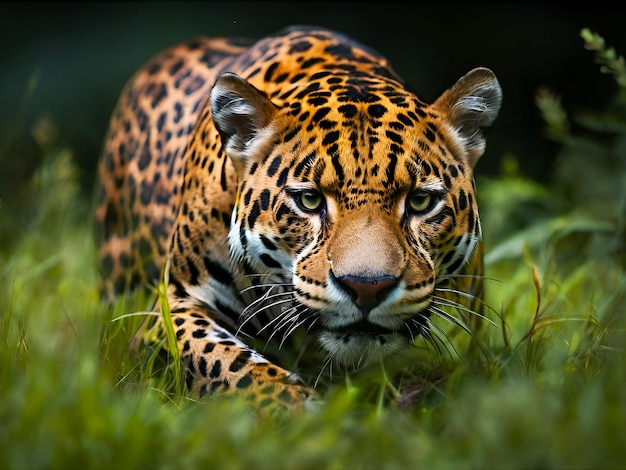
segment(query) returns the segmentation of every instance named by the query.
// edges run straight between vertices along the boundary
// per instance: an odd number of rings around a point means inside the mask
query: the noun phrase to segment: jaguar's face
[[[461,169],[439,136],[430,149],[420,149],[421,121],[398,136],[404,145],[391,148],[389,139],[384,137],[386,125],[374,129],[369,122],[355,122],[351,127],[343,126],[332,144],[321,145],[329,134],[318,135],[314,140],[306,134],[289,139],[289,145],[279,144],[268,152],[269,157],[248,171],[238,202],[233,241],[260,272],[274,272],[292,286],[287,289],[295,302],[283,302],[281,313],[291,309],[277,325],[292,326],[299,322],[317,331],[322,345],[339,362],[350,365],[371,362],[395,351],[421,333],[426,324],[438,274],[471,252],[478,234],[468,234],[468,220],[477,220],[477,215],[467,216],[476,206],[454,204],[460,190],[472,200],[471,169]],[[453,253],[452,257],[443,262],[441,253]],[[446,174],[455,174],[454,186]],[[369,137],[378,136],[374,145]],[[447,162],[445,171],[440,162]],[[267,176],[279,174],[278,179]]]
[[[232,131],[222,126],[222,138],[239,176],[239,191],[230,238],[234,256],[245,260],[257,272],[277,275],[285,287],[269,286],[283,291],[270,304],[283,306],[274,315],[274,326],[289,331],[299,325],[317,330],[321,344],[335,360],[345,365],[363,365],[398,350],[426,328],[437,285],[462,268],[472,254],[481,236],[473,185],[472,161],[463,141],[438,103],[428,106],[403,91],[372,103],[327,102],[323,112],[303,106],[273,110],[267,102],[235,79],[224,93],[213,92],[215,123],[232,125]],[[261,130],[246,140],[236,134],[242,120],[221,122],[219,97],[233,96],[233,87],[239,90],[256,119],[265,112],[271,113],[253,126]]]

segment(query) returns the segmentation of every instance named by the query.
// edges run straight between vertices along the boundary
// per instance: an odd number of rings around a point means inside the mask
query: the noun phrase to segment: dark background
[[[95,167],[107,122],[123,84],[138,66],[162,49],[174,43],[200,35],[261,37],[292,24],[312,24],[338,29],[387,56],[400,76],[424,99],[430,102],[460,77],[475,66],[487,66],[497,74],[504,92],[503,109],[489,137],[487,154],[479,165],[479,172],[497,173],[502,156],[510,154],[517,158],[523,171],[531,177],[548,181],[556,146],[542,135],[542,122],[533,99],[539,86],[545,85],[561,95],[566,109],[602,108],[616,89],[613,79],[598,72],[592,53],[584,49],[579,29],[588,27],[602,35],[620,54],[626,54],[626,24],[617,3],[589,2],[582,3],[354,2],[102,2],[26,2],[0,3],[0,177],[1,193],[28,176],[40,158],[29,132],[37,117],[46,112],[58,128],[58,142],[71,148],[80,167],[83,186],[90,189],[95,175]],[[28,83],[36,83],[29,93]]]

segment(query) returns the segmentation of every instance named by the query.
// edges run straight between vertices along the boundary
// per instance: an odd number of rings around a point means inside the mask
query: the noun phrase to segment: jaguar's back
[[[100,258],[106,296],[111,297],[129,284],[134,286],[158,281],[165,257],[167,244],[180,199],[184,152],[199,115],[217,75],[247,49],[246,41],[200,38],[173,47],[159,54],[142,67],[125,87],[111,120],[100,166],[100,181],[104,190],[103,198],[96,215],[100,236]]]
[[[201,39],[168,50],[145,65],[128,84],[113,115],[100,170],[105,195],[96,215],[101,229],[101,258],[106,293],[111,296],[126,284],[155,283],[167,261],[168,292],[189,387],[201,393],[239,389],[263,390],[269,381],[273,395],[283,393],[292,400],[308,394],[289,372],[273,365],[237,337],[240,332],[284,340],[298,330],[313,331],[328,355],[342,365],[360,365],[383,358],[428,329],[429,315],[441,313],[445,304],[476,308],[482,292],[481,232],[473,182],[473,168],[484,149],[483,130],[494,122],[502,96],[496,79],[488,69],[473,69],[430,106],[408,91],[381,55],[340,34],[319,28],[295,27],[256,42]]]

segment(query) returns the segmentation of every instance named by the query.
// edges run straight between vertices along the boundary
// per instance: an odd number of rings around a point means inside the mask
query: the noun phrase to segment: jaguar
[[[100,196],[96,216],[103,295],[110,300],[130,287],[164,285],[170,317],[157,305],[145,342],[165,337],[165,320],[171,320],[188,394],[195,396],[241,393],[258,403],[300,408],[316,399],[315,385],[300,378],[328,367],[355,371],[408,348],[418,336],[428,337],[433,316],[442,316],[450,306],[479,317],[483,294],[482,238],[473,172],[485,148],[485,134],[496,118],[503,100],[500,84],[491,69],[480,67],[470,70],[429,105],[409,89],[380,53],[336,31],[310,26],[293,26],[259,40],[202,37],[168,48],[142,66],[125,86],[110,120],[99,164]]]

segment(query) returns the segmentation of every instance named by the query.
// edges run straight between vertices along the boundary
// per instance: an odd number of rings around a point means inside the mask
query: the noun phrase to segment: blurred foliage
[[[415,349],[388,362],[382,370],[376,367],[322,390],[324,402],[316,412],[260,414],[236,399],[215,397],[197,403],[176,392],[171,363],[161,361],[156,348],[136,357],[129,350],[129,341],[154,302],[154,293],[129,292],[112,305],[103,304],[97,294],[98,279],[91,221],[92,203],[80,197],[75,157],[70,149],[58,145],[55,124],[43,115],[31,131],[42,161],[30,183],[22,182],[23,202],[0,205],[0,468],[422,468],[620,468],[626,460],[626,399],[625,318],[626,118],[622,59],[610,51],[596,33],[582,32],[583,40],[601,66],[621,87],[609,108],[568,113],[557,94],[546,88],[537,91],[536,104],[546,123],[546,135],[560,144],[551,182],[544,185],[523,176],[515,155],[504,156],[498,178],[478,178],[478,192],[487,247],[487,322],[471,335],[449,322],[439,324],[442,342],[440,350],[419,340]]]
[[[581,33],[587,48],[593,51],[602,71],[611,74],[621,87],[608,109],[580,111],[569,117],[557,95],[546,87],[539,88],[536,97],[536,103],[546,124],[545,135],[561,145],[556,158],[551,182],[548,188],[520,175],[514,157],[503,158],[502,178],[483,182],[481,189],[483,214],[486,213],[487,238],[501,240],[498,244],[489,248],[488,262],[520,255],[525,242],[531,246],[546,246],[549,239],[565,244],[567,236],[581,242],[580,248],[588,250],[587,254],[597,258],[614,257],[623,264],[625,260],[624,240],[626,205],[626,74],[623,57],[617,56],[613,48],[607,48],[599,35],[584,29]],[[509,216],[506,220],[500,215],[503,211]]]
[[[581,32],[581,36],[585,43],[585,48],[595,53],[596,62],[601,65],[600,71],[612,75],[622,90],[626,89],[626,65],[623,56],[617,54],[614,48],[606,45],[603,37],[585,27]]]

